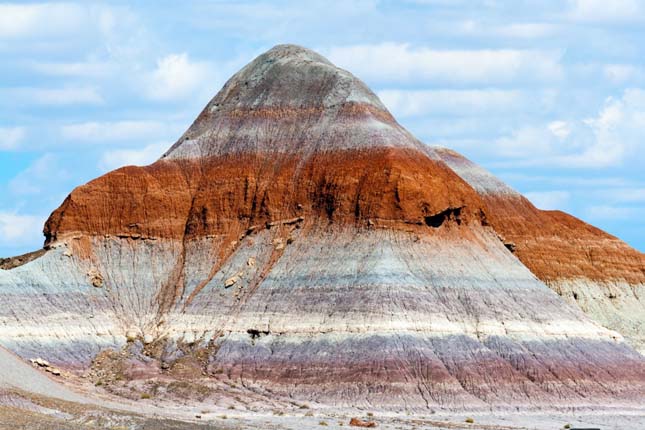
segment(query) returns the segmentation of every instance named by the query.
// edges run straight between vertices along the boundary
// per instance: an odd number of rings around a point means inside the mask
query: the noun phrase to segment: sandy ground
[[[430,414],[419,414],[356,410],[342,410],[314,407],[310,409],[286,409],[259,411],[231,409],[205,404],[190,406],[158,402],[152,400],[130,401],[79,392],[52,379],[45,373],[26,363],[10,352],[0,348],[0,429],[147,429],[264,429],[268,430],[337,429],[347,428],[352,417],[376,422],[380,429],[404,430],[409,429],[509,430],[516,429],[546,430],[561,429],[567,424],[572,428],[596,428],[604,430],[645,429],[645,406],[639,410],[600,410],[580,412],[510,413],[491,412],[487,413],[460,414],[445,412]],[[467,418],[472,418],[473,423],[466,423]]]
[[[54,381],[43,373],[37,371],[29,364],[25,362],[9,351],[0,346],[0,387],[12,387],[38,394],[65,400],[82,403],[86,402],[85,397],[77,393]]]
[[[493,414],[472,416],[474,423],[465,423],[466,415],[436,414],[432,416],[414,415],[381,414],[376,412],[369,416],[364,412],[354,412],[309,411],[304,413],[287,413],[283,415],[214,410],[207,413],[200,413],[201,418],[189,417],[188,410],[184,419],[175,419],[159,416],[143,405],[139,414],[112,410],[74,403],[57,401],[46,398],[11,393],[3,395],[5,406],[0,406],[0,429],[115,429],[237,429],[242,430],[261,429],[265,430],[338,429],[347,429],[352,416],[375,421],[380,429],[406,430],[411,429],[461,429],[465,430],[562,429],[568,423],[574,428],[623,429],[645,429],[645,416],[641,414],[609,413],[580,415],[554,414],[530,414],[516,413],[505,415]]]

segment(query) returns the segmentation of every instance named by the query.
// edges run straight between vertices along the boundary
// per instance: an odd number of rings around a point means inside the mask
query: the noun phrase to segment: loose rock
[[[104,280],[102,276],[99,271],[95,269],[91,269],[87,274],[90,280],[91,285],[95,287],[96,288],[100,288],[104,285]]]
[[[135,329],[131,328],[126,331],[126,338],[128,342],[132,342],[136,340],[138,336],[138,331]]]
[[[61,375],[61,371],[58,369],[54,367],[46,367],[45,370],[46,371],[56,376],[60,376]]]
[[[372,428],[377,427],[377,424],[373,421],[364,421],[354,417],[353,419],[352,417],[349,423],[350,426],[366,428]]]
[[[41,358],[37,358],[34,360],[32,360],[32,363],[34,363],[41,367],[49,367],[50,365],[51,364],[47,361]]]
[[[228,288],[234,285],[239,281],[239,277],[236,275],[225,280],[224,284],[225,288]]]

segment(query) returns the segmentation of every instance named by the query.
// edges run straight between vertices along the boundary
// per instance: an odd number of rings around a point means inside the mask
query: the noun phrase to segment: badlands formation
[[[422,410],[501,410],[612,406],[641,407],[645,399],[645,256],[617,239],[563,212],[540,210],[497,179],[452,150],[426,146],[398,124],[374,93],[355,77],[308,49],[282,44],[261,55],[231,78],[179,140],[152,166],[120,168],[73,190],[45,224],[46,248],[34,256],[2,263],[11,270],[0,270],[0,344],[26,360],[42,358],[63,372],[63,379],[125,397],[172,399],[180,382],[200,387],[200,401],[227,396],[225,387],[256,404],[282,399],[314,405]]]

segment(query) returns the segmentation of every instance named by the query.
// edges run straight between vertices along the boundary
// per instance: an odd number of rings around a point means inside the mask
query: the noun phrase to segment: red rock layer
[[[370,150],[350,150],[315,153],[305,159],[298,154],[257,154],[235,155],[195,160],[161,160],[148,167],[128,167],[109,173],[74,190],[63,203],[50,217],[45,226],[47,244],[69,235],[115,235],[119,236],[186,239],[247,229],[262,223],[299,217],[319,218],[325,222],[367,224],[381,220],[412,224],[440,222],[444,218],[451,218],[460,223],[480,219],[482,203],[475,191],[444,164],[412,149],[379,148]]]
[[[488,207],[487,213],[489,221],[505,241],[513,244],[518,258],[534,273],[542,280],[548,282],[560,279],[585,278],[596,281],[623,280],[631,285],[645,283],[645,255],[632,248],[617,238],[570,215],[560,211],[545,211],[537,209],[525,198],[521,196],[482,195]]]
[[[524,197],[507,186],[490,174],[461,155],[451,150],[443,148],[431,149],[466,181],[475,188],[486,205],[487,219],[523,263],[542,280],[548,282],[563,279],[585,278],[595,281],[624,281],[632,285],[645,284],[645,256],[619,239],[564,212],[539,210]]]

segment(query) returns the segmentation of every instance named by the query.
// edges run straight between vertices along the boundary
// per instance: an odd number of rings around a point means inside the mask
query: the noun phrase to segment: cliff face
[[[567,405],[640,403],[645,393],[645,360],[616,333],[593,320],[594,312],[569,304],[545,285],[557,289],[589,268],[576,257],[585,246],[604,251],[602,259],[590,263],[599,275],[588,282],[618,278],[617,273],[633,273],[625,282],[635,286],[642,275],[642,255],[633,250],[621,267],[606,249],[623,243],[566,216],[542,213],[498,181],[452,152],[426,147],[401,127],[366,85],[308,49],[280,45],[257,58],[229,80],[183,136],[158,162],[146,167],[123,167],[74,190],[45,224],[47,253],[28,264],[0,273],[0,295],[9,305],[0,309],[0,342],[26,358],[43,355],[63,368],[84,370],[104,348],[122,349],[139,371],[132,378],[202,377],[210,381],[239,381],[249,390],[337,404],[427,407],[549,406],[556,400]],[[554,253],[574,238],[580,242]],[[620,330],[628,325],[606,325]]]
[[[331,151],[317,151],[307,154],[276,152],[271,154],[253,153],[212,157],[202,160],[181,160],[163,159],[150,166],[141,168],[129,167],[115,171],[76,189],[50,217],[45,226],[47,246],[70,236],[107,234],[121,237],[175,239],[193,239],[210,235],[234,232],[238,235],[252,227],[281,220],[302,217],[321,223],[349,224],[362,227],[376,223],[423,225],[435,217],[457,213],[460,222],[479,222],[483,205],[476,193],[446,165],[412,149],[377,147],[369,151],[364,149]]]
[[[426,155],[427,148],[400,126],[372,92],[361,82],[347,72],[337,68],[316,53],[291,46],[282,46],[260,56],[230,79],[173,147],[156,164],[141,168],[128,167],[108,174],[75,190],[46,223],[45,232],[48,244],[68,235],[113,235],[181,239],[244,230],[256,224],[303,216],[339,223],[362,225],[369,220],[423,224],[426,217],[436,216],[448,210],[460,210],[460,219],[465,222],[477,218],[483,204],[472,188],[441,161]]]

